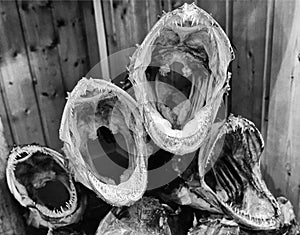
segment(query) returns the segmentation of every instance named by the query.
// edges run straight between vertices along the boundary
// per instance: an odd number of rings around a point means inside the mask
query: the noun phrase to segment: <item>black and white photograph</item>
[[[0,0],[0,235],[300,235],[300,0]]]

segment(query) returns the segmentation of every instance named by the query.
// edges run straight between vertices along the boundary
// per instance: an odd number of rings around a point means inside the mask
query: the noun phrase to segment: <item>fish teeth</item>
[[[248,212],[242,209],[240,209],[236,207],[232,207],[232,201],[230,204],[226,204],[231,208],[232,211],[240,216],[249,220],[259,225],[270,226],[275,226],[277,222],[276,218],[274,216],[271,218],[265,219],[267,218],[258,217],[260,216],[256,217],[251,216]]]
[[[163,227],[164,223],[164,221],[162,217],[160,217],[159,222],[159,227]]]
[[[197,25],[195,24],[196,22],[196,18],[194,16],[192,19],[192,25],[191,26]]]

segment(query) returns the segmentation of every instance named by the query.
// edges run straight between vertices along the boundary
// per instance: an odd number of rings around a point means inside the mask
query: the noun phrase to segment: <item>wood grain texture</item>
[[[125,0],[123,1],[119,0],[115,1],[111,0],[103,0],[103,8],[105,23],[106,30],[107,34],[108,54],[112,54],[126,48],[135,46],[137,43],[141,43],[143,38],[141,36],[139,39],[139,35],[145,36],[147,32],[147,21],[145,11],[145,1],[131,0]],[[138,16],[135,16],[136,11],[142,4],[144,5],[144,10],[138,14]],[[137,23],[137,18],[143,12],[142,20]]]
[[[100,61],[99,66],[101,69],[101,78],[108,81],[111,81],[110,69],[109,67],[107,50],[106,33],[105,35],[104,19],[103,14],[102,5],[101,1],[93,0],[94,11],[95,13],[96,28],[98,43],[99,52],[100,56]]]
[[[172,10],[172,0],[162,0],[160,1],[161,3],[161,7],[163,11],[168,12]]]
[[[236,49],[236,58],[232,64],[232,83],[231,102],[232,112],[243,116],[253,121],[259,129],[261,125],[262,100],[263,92],[262,88],[263,82],[264,60],[265,37],[266,29],[267,1],[252,0],[254,1],[233,1],[233,12],[232,41],[233,45]]]
[[[262,107],[261,128],[262,137],[266,139],[267,136],[268,118],[269,103],[270,97],[270,87],[271,67],[272,45],[273,41],[274,21],[274,1],[268,1],[267,3],[266,36],[265,48],[264,57],[264,63],[263,84],[263,88]]]
[[[104,19],[106,35],[107,47],[109,58],[108,64],[109,63],[111,78],[112,80],[119,75],[126,72],[126,67],[129,63],[129,57],[133,54],[136,45],[141,43],[148,32],[148,30],[154,22],[153,15],[150,20],[150,10],[146,8],[151,7],[151,14],[158,15],[158,12],[152,12],[152,10],[157,10],[161,7],[151,1],[129,0],[102,0],[102,6],[104,15]]]
[[[84,26],[87,44],[89,63],[89,69],[93,68],[99,61],[100,55],[99,57],[98,43],[96,35],[95,15],[92,1],[79,1],[80,8],[82,12],[84,21]]]
[[[29,57],[29,64],[31,68],[32,74],[36,83],[37,98],[39,107],[40,108],[44,134],[46,139],[47,146],[58,150],[63,146],[58,136],[60,121],[65,103],[65,92],[58,51],[59,38],[52,22],[52,7],[50,1],[24,1],[20,0],[18,3],[21,19],[24,31],[25,40]]]
[[[88,60],[88,52],[86,40],[86,35],[84,29],[84,19],[77,0],[57,0],[52,2],[52,8],[54,21],[55,25],[56,23],[59,40],[58,46],[61,64],[62,72],[64,80],[65,87],[67,91],[71,91],[80,79],[85,76],[89,69]]]
[[[220,25],[225,32],[226,28],[226,0],[214,0],[208,1],[202,0],[199,0],[195,1],[197,5],[198,6],[207,12],[212,15],[212,16]]]
[[[162,10],[170,11],[172,6],[172,1],[155,1],[147,0],[143,1],[139,0],[103,0],[102,3],[105,23],[105,27],[108,46],[108,50],[109,54],[112,54],[126,48],[133,47],[137,44],[141,43],[151,28],[158,19],[162,14]]]
[[[121,44],[117,42],[117,37],[116,26],[115,22],[114,9],[118,7],[117,6],[119,3],[119,1],[115,3],[111,0],[103,0],[102,3],[103,14],[105,25],[106,38],[107,42],[107,46],[108,54],[113,54],[113,53],[118,51],[120,46],[118,45]]]
[[[10,193],[6,183],[5,174],[7,155],[8,157],[8,147],[6,141],[4,137],[4,131],[2,123],[0,117],[0,196],[0,235],[25,235],[24,222],[20,215],[17,204]]]
[[[266,150],[266,155],[263,164],[267,182],[273,193],[277,195],[285,195],[293,203],[298,220],[300,219],[299,209],[300,204],[300,176],[299,172],[300,166],[299,156],[300,148],[300,79],[300,29],[299,25],[300,19],[300,2],[296,0],[287,1],[279,0],[275,2],[274,15],[274,24],[272,53],[270,103],[268,119],[268,130]]]
[[[8,146],[13,146],[14,141],[13,136],[11,130],[10,122],[9,120],[7,107],[5,103],[5,97],[3,93],[1,85],[0,86],[0,118],[2,119],[3,129],[3,133],[5,133],[5,137],[7,141]]]
[[[45,144],[39,109],[37,104],[36,93],[28,61],[27,53],[22,32],[22,29],[15,1],[0,1],[1,16],[0,19],[0,33],[1,37],[0,44],[0,54],[1,58],[0,65],[0,83],[3,96],[4,97],[13,136],[16,144],[36,143]]]
[[[146,1],[147,5],[147,20],[148,32],[158,20],[162,14],[162,2],[160,1],[156,1],[148,0]]]

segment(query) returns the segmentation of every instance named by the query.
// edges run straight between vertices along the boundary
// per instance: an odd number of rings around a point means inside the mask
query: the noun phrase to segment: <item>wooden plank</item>
[[[12,147],[14,143],[13,136],[11,130],[11,128],[8,113],[7,107],[5,103],[5,100],[3,92],[1,86],[1,82],[0,84],[0,119],[2,119],[3,129],[3,131],[5,138],[7,141],[8,146]]]
[[[25,40],[27,44],[27,47],[32,74],[36,81],[37,96],[41,114],[47,146],[59,150],[63,146],[58,136],[60,121],[65,103],[65,95],[57,45],[58,47],[59,39],[52,23],[52,14],[50,1],[38,1],[34,0],[25,2],[21,0],[19,0],[18,3],[21,19],[23,25]]]
[[[233,24],[232,22],[233,18],[233,0],[225,0],[225,18],[226,16],[225,25],[225,31],[228,36],[230,41],[232,40],[232,36]]]
[[[108,55],[112,54],[120,49],[117,47],[119,46],[117,40],[117,36],[114,13],[114,8],[116,8],[119,3],[119,1],[113,3],[113,1],[111,0],[103,0],[102,3],[103,14],[105,27],[106,37],[107,45]]]
[[[170,12],[172,9],[172,0],[161,0],[161,6],[162,10],[166,12]]]
[[[0,33],[1,37],[0,44],[0,54],[1,58],[0,65],[0,82],[5,100],[8,114],[11,125],[12,133],[16,144],[26,144],[34,142],[41,144],[45,144],[39,111],[36,98],[35,91],[32,80],[30,69],[28,65],[28,59],[18,13],[15,2],[7,1],[0,1],[1,16],[0,19]]]
[[[146,1],[146,5],[147,27],[147,31],[151,31],[150,30],[157,21],[158,21],[160,15],[161,17],[162,13],[162,6],[160,1],[156,1],[148,0]]]
[[[103,7],[104,19],[107,36],[108,52],[112,54],[121,50],[126,49],[142,42],[148,31],[147,22],[147,14],[145,14],[146,5],[146,1],[134,0],[125,0],[123,1],[119,0],[115,1],[109,0],[103,0]]]
[[[153,22],[153,18],[151,17],[150,19],[150,15],[158,15],[158,12],[151,12],[149,11],[156,9],[152,7],[153,8],[149,9],[150,5],[148,1],[132,0],[131,0],[127,10],[128,14],[132,13],[131,17],[129,14],[128,20],[131,18],[132,24],[133,22],[133,26],[131,30],[131,41],[130,43],[132,46],[138,44],[142,43],[147,34],[150,29]]]
[[[90,0],[86,1],[79,1],[80,7],[81,10],[83,15],[84,21],[84,27],[86,36],[88,52],[89,64],[89,69],[93,68],[99,61],[100,60],[97,37],[95,37],[96,33],[96,27],[94,9],[93,4],[94,3]]]
[[[267,135],[268,117],[269,103],[270,95],[270,86],[271,68],[271,64],[272,44],[273,38],[274,16],[274,1],[268,1],[267,3],[266,36],[264,59],[264,63],[263,84],[263,88],[262,107],[261,128],[261,132],[265,140],[266,140]]]
[[[233,25],[233,0],[225,0],[225,18],[226,16],[225,23],[225,31],[231,43],[231,46],[234,48],[232,44]],[[225,98],[225,106],[227,115],[230,115],[232,112],[232,101],[231,103],[232,97],[232,91],[231,89],[228,91],[228,95]],[[232,62],[231,62],[228,69],[228,72],[232,73]],[[229,83],[230,87],[232,87],[232,80],[230,77]]]
[[[102,8],[102,4],[100,1],[94,0],[93,0],[93,4],[95,11],[94,9],[95,14],[96,28],[98,43],[99,52],[100,56],[101,63],[99,65],[101,69],[103,79],[111,81],[110,75],[109,66],[107,58],[107,46],[105,32],[104,25],[104,21]]]
[[[122,72],[126,72],[126,66],[129,62],[129,58],[135,49],[135,45],[141,43],[148,32],[148,29],[155,19],[151,18],[147,18],[146,7],[151,5],[152,9],[157,9],[160,7],[153,7],[154,3],[149,5],[149,2],[137,0],[114,1],[110,0],[103,0],[102,4],[104,16],[105,27],[109,58],[110,71],[113,79]],[[158,13],[154,14],[158,16]]]
[[[254,0],[252,1],[233,1],[233,29],[232,42],[236,49],[236,58],[232,64],[232,70],[233,74],[232,79],[232,93],[231,100],[232,112],[243,116],[253,121],[259,129],[261,125],[261,120],[263,84],[264,56],[266,25],[267,1]]]
[[[196,2],[197,6],[198,6],[207,12],[212,15],[212,16],[220,25],[223,29],[225,32],[226,28],[226,1],[224,0],[213,0],[209,1],[203,0],[197,0]]]
[[[15,201],[9,191],[6,181],[5,176],[6,162],[9,151],[8,152],[8,147],[6,141],[4,137],[4,131],[1,119],[0,117],[0,196],[1,194],[0,201],[0,235],[12,235],[16,234],[25,235],[24,223],[22,219],[18,208]]]
[[[84,23],[83,16],[81,11],[77,0],[55,0],[57,1],[52,1],[53,21],[57,29],[58,34],[59,38],[59,42],[58,46],[61,64],[65,87],[67,91],[71,91],[79,80],[84,76],[85,76],[89,69],[88,62],[88,52],[85,33],[84,30]]]
[[[287,196],[294,206],[295,211],[299,221],[300,215],[299,211],[300,203],[300,180],[299,175],[300,163],[299,159],[300,143],[300,91],[300,27],[299,29],[300,16],[298,13],[300,10],[300,2],[297,0],[286,1],[282,0],[275,1],[274,16],[274,24],[272,54],[271,77],[270,104],[268,119],[268,131],[266,151],[266,155],[263,166],[267,177],[266,179],[269,186],[276,195],[282,195]]]

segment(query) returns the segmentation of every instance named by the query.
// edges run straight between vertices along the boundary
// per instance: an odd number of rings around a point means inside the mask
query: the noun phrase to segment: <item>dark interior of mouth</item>
[[[46,206],[49,210],[59,209],[59,211],[61,206],[65,207],[65,203],[70,200],[69,177],[64,169],[50,156],[38,152],[35,153],[29,158],[23,162],[18,163],[16,166],[15,171],[16,180],[22,184],[26,189],[30,198],[41,205]]]
[[[113,95],[108,97],[95,100],[90,103],[83,103],[83,105],[77,107],[77,124],[81,141],[80,151],[85,161],[94,175],[101,181],[106,183],[117,184],[121,183],[125,178],[120,179],[124,174],[124,172],[132,172],[136,166],[136,160],[137,148],[132,127],[135,121],[135,117],[123,98],[117,95]],[[126,173],[126,180],[130,176]],[[93,138],[89,137],[93,134]]]
[[[157,151],[148,158],[148,166],[147,170],[150,171],[158,168],[164,165],[171,160],[174,156],[174,154],[169,152],[162,149],[160,149]]]
[[[116,140],[115,135],[113,135],[109,129],[105,127],[100,127],[98,130],[98,140],[100,145],[107,155],[109,159],[122,168],[127,169],[129,165],[129,159],[126,151],[124,151]],[[152,170],[158,168],[162,166],[171,160],[174,156],[174,154],[159,148],[156,152],[149,156],[148,161],[147,170]],[[120,173],[111,176],[114,180],[118,180]],[[104,169],[99,169],[98,167],[98,171],[103,173]],[[93,164],[100,166],[95,160]],[[122,136],[118,136],[117,139],[123,138]],[[109,168],[108,172],[112,172]]]
[[[55,180],[53,181],[48,181],[45,185],[45,186],[36,190],[37,192],[37,199],[38,197],[40,201],[42,201],[44,205],[50,209],[60,208],[60,206],[64,206],[66,202],[70,200],[70,196],[68,191],[64,184],[60,181],[59,180]]]
[[[171,124],[173,129],[177,129],[181,130],[187,122],[191,120],[199,109],[206,105],[211,97],[211,91],[215,84],[213,79],[210,79],[209,58],[205,49],[203,43],[210,43],[204,38],[202,42],[204,32],[195,32],[181,36],[178,28],[176,32],[171,29],[164,29],[154,43],[150,64],[146,68],[145,74],[151,88],[153,100],[151,101],[163,118],[168,120]]]
[[[215,162],[212,160],[206,168],[204,179],[207,185],[218,195],[220,199],[232,208],[244,211],[248,215],[254,218],[271,218],[275,213],[273,205],[272,205],[262,189],[261,183],[254,174],[255,174],[252,170],[254,166],[254,162],[249,158],[249,148],[243,140],[241,135],[237,133],[225,134],[225,138],[220,138],[217,142],[214,148],[221,147],[222,151],[215,151],[215,154],[218,154],[218,158],[211,156],[212,159],[218,159]]]
[[[118,141],[116,139],[120,140],[121,139],[124,143],[125,141],[122,135],[118,133],[114,135],[108,128],[104,127],[100,127],[99,129],[98,127],[97,134],[99,143],[105,152],[112,161],[122,167],[126,169],[128,168],[129,164],[129,159],[126,151],[120,146]]]
[[[171,164],[165,164],[158,170],[150,171],[148,173],[148,189],[145,195],[152,196],[157,196],[164,201],[170,205],[179,205],[170,200],[170,196],[174,193],[174,189],[180,189],[183,185],[187,186],[187,182],[191,182],[192,177],[193,181],[197,181],[197,187],[201,186],[200,185],[200,180],[197,173],[198,168],[198,164],[197,162],[199,151],[196,151],[182,156],[176,155],[172,155],[172,160]],[[153,162],[156,159],[159,161],[158,158],[154,158],[153,157]],[[158,182],[162,182],[162,184],[158,184]],[[157,156],[158,157],[164,157],[162,156]],[[149,160],[152,158],[150,157]],[[167,160],[167,158],[164,159]]]

